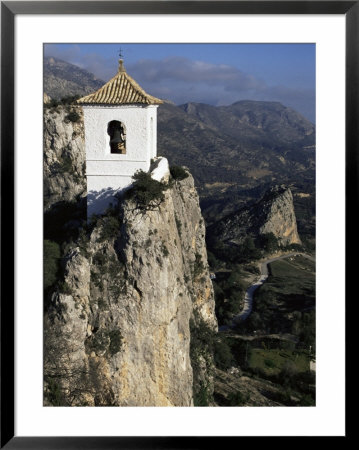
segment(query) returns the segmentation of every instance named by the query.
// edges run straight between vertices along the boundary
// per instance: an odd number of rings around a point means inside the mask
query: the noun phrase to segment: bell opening
[[[126,133],[124,124],[118,121],[114,120],[109,122],[107,132],[110,137],[110,150],[111,154],[126,154]]]

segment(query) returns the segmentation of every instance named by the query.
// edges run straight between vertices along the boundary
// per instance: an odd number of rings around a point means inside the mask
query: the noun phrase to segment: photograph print
[[[144,44],[50,43],[44,45],[43,68],[43,211],[44,215],[43,406],[75,406],[235,406],[316,406],[316,294],[315,290],[316,182],[315,44]]]

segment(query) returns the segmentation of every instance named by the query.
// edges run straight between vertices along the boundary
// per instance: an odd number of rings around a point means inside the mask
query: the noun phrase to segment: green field
[[[254,293],[253,311],[246,323],[247,331],[260,331],[266,333],[290,333],[296,335],[306,347],[315,345],[315,262],[301,256],[296,256],[272,262],[269,266],[269,276],[266,282]]]
[[[315,298],[315,263],[307,258],[298,255],[297,257],[289,258],[272,262],[269,266],[269,270],[270,274],[268,279],[262,289],[266,289],[276,293],[282,296],[288,296],[286,295],[303,297],[303,300],[309,303],[308,306],[312,306]]]
[[[307,352],[301,351],[292,351],[277,349],[257,349],[252,349],[249,364],[249,368],[254,369],[259,368],[266,376],[279,374],[283,370],[291,366],[294,371],[299,372],[308,372],[310,359]]]
[[[269,264],[269,265],[273,272],[271,273],[275,276],[294,276],[298,275],[298,271],[304,271],[309,274],[310,273],[313,275],[315,271],[315,262],[303,256],[299,255],[275,261]]]
[[[268,308],[276,308],[279,312],[286,313],[313,309],[315,305],[315,263],[303,257],[300,256],[276,261],[269,264],[269,276],[267,281],[258,290],[255,295],[256,308],[261,310],[261,304]]]

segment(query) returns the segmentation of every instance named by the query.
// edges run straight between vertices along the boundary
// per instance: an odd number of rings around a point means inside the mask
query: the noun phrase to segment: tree
[[[187,171],[181,166],[171,166],[170,169],[170,173],[173,179],[179,181],[184,179],[188,177],[189,175]]]
[[[132,178],[134,182],[131,188],[127,192],[127,198],[131,199],[136,203],[136,207],[141,210],[153,210],[158,208],[160,204],[165,200],[164,192],[168,189],[169,185],[160,182],[153,179],[152,178],[150,173],[147,173],[139,169],[133,176]]]
[[[234,360],[230,347],[226,341],[225,337],[219,336],[214,342],[214,361],[216,366],[220,369],[225,370],[233,366]]]
[[[258,243],[261,248],[262,248],[267,252],[271,253],[274,251],[278,249],[278,240],[272,232],[268,233],[262,234],[258,237]]]

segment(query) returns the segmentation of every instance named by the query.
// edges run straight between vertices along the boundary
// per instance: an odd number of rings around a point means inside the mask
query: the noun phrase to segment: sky
[[[312,122],[315,123],[315,44],[139,44],[45,44],[44,52],[45,56],[53,56],[84,68],[106,82],[117,73],[119,54],[121,48],[127,73],[135,79],[145,91],[154,96],[180,104],[191,102],[197,102],[215,105],[228,105],[240,100],[277,101],[299,112]]]

